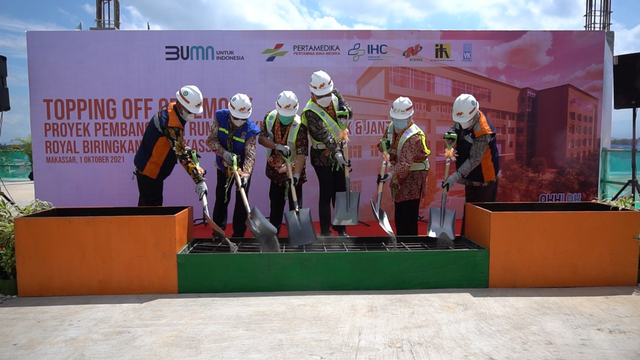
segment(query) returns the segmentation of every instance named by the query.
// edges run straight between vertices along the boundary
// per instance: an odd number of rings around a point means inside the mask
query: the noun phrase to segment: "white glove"
[[[281,152],[284,157],[287,158],[291,156],[291,150],[289,146],[280,144],[276,144],[275,149],[280,152]]]
[[[200,200],[208,193],[208,189],[205,181],[202,181],[196,184],[195,192],[198,194]]]
[[[446,189],[448,192],[450,188],[454,186],[461,177],[461,174],[457,171],[451,175],[442,183],[442,187]]]
[[[339,165],[343,167],[345,166],[350,167],[351,165],[349,160],[349,162],[345,161],[344,157],[341,151],[337,151],[334,156],[335,160],[337,161]]]
[[[293,176],[293,185],[296,186],[299,182],[300,178],[300,174],[296,173],[294,173]]]
[[[223,158],[226,163],[230,166],[233,165],[234,154],[228,151],[225,151],[223,155]]]

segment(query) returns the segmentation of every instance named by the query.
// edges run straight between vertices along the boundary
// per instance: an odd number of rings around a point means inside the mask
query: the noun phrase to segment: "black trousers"
[[[145,175],[138,173],[136,173],[137,182],[139,194],[138,206],[162,206],[163,202],[163,180],[153,179]]]
[[[319,218],[321,234],[325,235],[330,234],[330,230],[332,221],[331,210],[332,206],[335,206],[335,194],[338,192],[346,192],[344,169],[333,170],[332,166],[314,166],[314,169],[317,175],[319,188]],[[333,229],[337,231],[344,231],[346,227],[344,226],[333,226]]]
[[[498,184],[497,178],[496,181],[490,183],[486,186],[479,186],[465,185],[465,197],[466,203],[479,202],[495,202],[497,196]],[[464,235],[465,231],[465,218],[467,214],[463,213],[463,219],[462,226],[461,235]]]
[[[287,199],[285,199],[285,191],[286,187],[277,185],[273,180],[270,185],[269,193],[270,203],[270,212],[269,221],[277,230],[277,234],[279,234],[283,219],[285,204]],[[298,184],[295,189],[299,208],[302,208],[302,184]],[[295,209],[292,197],[292,192],[289,190],[288,196],[289,210],[291,211]]]
[[[396,232],[398,236],[407,235],[418,235],[418,229],[419,211],[420,199],[415,199],[395,203],[395,220]]]
[[[212,215],[212,220],[225,231],[227,222],[228,206],[232,195],[231,191],[233,186],[235,186],[235,180],[232,178],[231,184],[227,190],[225,186],[227,179],[226,173],[217,169],[216,198]],[[240,191],[235,190],[236,196],[232,222],[233,230],[232,237],[244,237],[247,229],[246,222],[248,215],[241,196]],[[248,198],[249,189],[251,181],[251,177],[249,177],[245,191]],[[225,191],[229,191],[229,196],[225,200],[226,196]]]

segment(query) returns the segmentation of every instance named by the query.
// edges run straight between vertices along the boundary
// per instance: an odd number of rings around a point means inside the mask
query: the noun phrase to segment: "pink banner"
[[[421,205],[421,215],[427,218],[430,207],[439,207],[444,169],[442,134],[451,126],[451,104],[460,93],[473,93],[485,114],[495,126],[502,165],[498,201],[589,201],[597,196],[598,162],[603,117],[605,32],[576,31],[89,31],[27,32],[35,186],[36,197],[59,206],[136,206],[138,194],[133,174],[133,158],[150,117],[185,84],[196,84],[205,95],[204,112],[186,127],[187,144],[202,154],[201,164],[208,172],[209,190],[215,187],[214,156],[205,142],[215,110],[226,107],[230,96],[241,91],[253,98],[253,121],[260,123],[266,113],[273,109],[277,95],[284,90],[294,91],[304,105],[310,96],[308,85],[310,74],[319,69],[328,72],[353,109],[354,117],[349,123],[352,190],[361,192],[361,221],[374,220],[368,201],[376,193],[376,178],[382,157],[375,147],[389,121],[389,106],[399,96],[410,96],[416,107],[414,120],[427,136],[427,144],[431,151],[427,195]],[[179,165],[165,183],[165,205],[190,205],[200,209],[192,181]],[[266,157],[260,144],[249,199],[268,216],[268,180],[265,175]],[[308,163],[308,182],[304,187],[304,207],[309,207],[317,220],[317,177]],[[459,184],[449,192],[448,207],[461,216],[465,190]],[[382,208],[393,218],[393,207],[387,187]]]

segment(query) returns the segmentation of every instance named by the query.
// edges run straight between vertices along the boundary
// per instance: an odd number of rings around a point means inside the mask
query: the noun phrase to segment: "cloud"
[[[622,25],[617,23],[613,23],[610,30],[614,31],[614,54],[618,55],[637,52],[640,51],[640,23],[631,29],[627,29]]]
[[[424,1],[424,8],[429,8],[433,11],[448,16],[453,15],[460,15],[464,25],[459,29],[513,30],[557,30],[582,29],[583,23],[584,0],[477,0],[473,2],[466,0],[459,0],[437,1]]]
[[[561,75],[557,74],[554,75],[549,74],[545,76],[542,79],[543,82],[552,84],[557,82],[560,76]]]
[[[603,64],[592,64],[584,70],[580,70],[576,72],[569,76],[567,82],[573,83],[578,81],[601,80],[602,78],[603,68],[604,68]]]
[[[511,42],[502,44],[495,47],[492,52],[493,58],[499,63],[501,62],[520,69],[529,70],[535,70],[551,62],[553,57],[546,55],[547,51],[551,48],[552,42],[552,34],[549,32],[527,32],[521,38]]]
[[[603,89],[603,81],[601,80],[596,80],[581,88],[584,91],[593,95],[599,93],[601,93]]]
[[[319,5],[318,11],[342,21],[352,23],[367,24],[379,28],[406,28],[404,24],[418,22],[424,22],[428,16],[434,14],[432,0],[422,1],[400,0],[391,2],[386,0],[368,0],[366,6],[363,6],[361,2],[355,1],[333,0],[323,0]]]

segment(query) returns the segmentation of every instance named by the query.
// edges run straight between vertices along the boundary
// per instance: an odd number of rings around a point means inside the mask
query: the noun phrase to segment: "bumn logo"
[[[471,62],[472,60],[472,44],[470,43],[464,43],[463,46],[463,52],[462,61],[467,62]]]
[[[280,51],[280,49],[284,46],[283,42],[278,44],[277,43],[273,49],[266,49],[261,53],[264,54],[269,54],[269,57],[265,60],[268,62],[273,62],[276,58],[277,57],[281,57],[285,55],[289,51]]]
[[[213,61],[215,58],[215,52],[213,46],[165,46],[165,60],[169,61],[184,60],[209,60]]]

